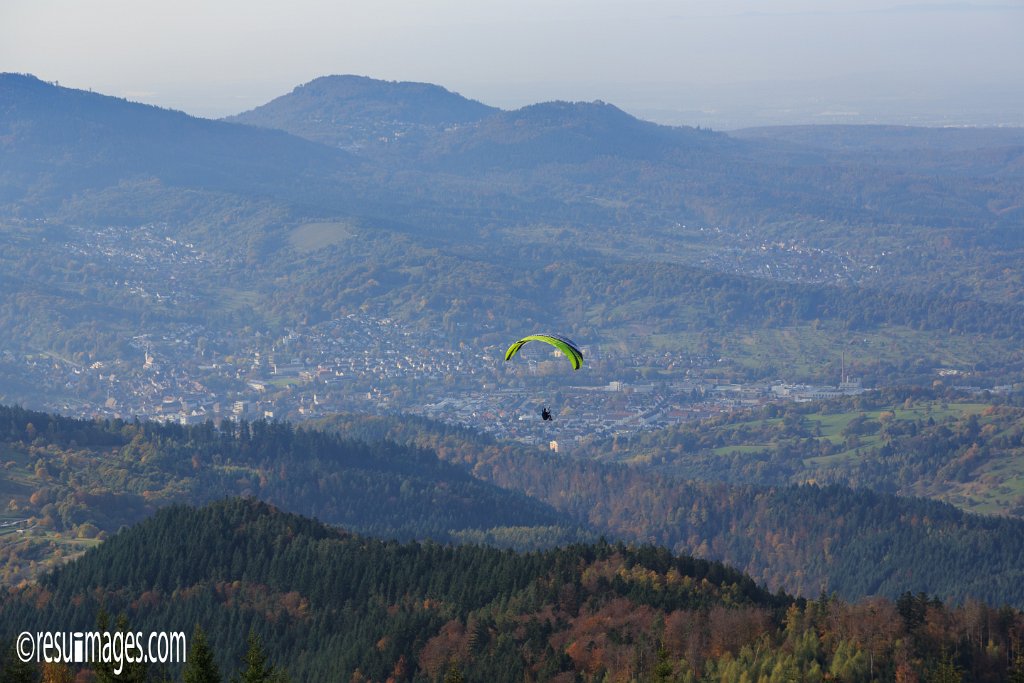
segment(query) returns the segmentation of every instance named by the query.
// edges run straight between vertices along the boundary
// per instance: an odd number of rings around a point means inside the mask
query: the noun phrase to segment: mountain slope
[[[550,645],[564,647],[582,637],[580,661],[588,638],[597,637],[587,620],[608,624],[614,618],[622,638],[607,641],[608,654],[630,655],[639,647],[652,663],[658,644],[653,635],[664,617],[707,623],[707,610],[728,608],[739,619],[751,619],[749,641],[767,629],[776,612],[792,604],[790,598],[770,594],[733,569],[647,547],[637,549],[603,544],[521,555],[477,546],[445,547],[433,543],[403,545],[355,536],[256,502],[235,499],[201,508],[172,507],[117,535],[69,566],[41,579],[39,586],[0,596],[0,639],[14,636],[11,628],[35,630],[57,622],[68,630],[93,628],[100,604],[113,613],[126,611],[133,630],[192,629],[192,623],[202,623],[227,668],[241,651],[249,624],[261,635],[273,659],[284,662],[296,680],[336,680],[359,669],[371,680],[383,681],[403,659],[406,672],[399,680],[437,680],[455,659],[468,668],[469,680],[521,680],[525,671],[540,663],[570,672],[580,666],[566,655],[555,656]]]
[[[155,179],[164,186],[271,199],[292,204],[339,204],[339,189],[361,164],[349,155],[284,133],[195,118],[181,113],[88,92],[50,85],[30,76],[0,74],[0,153],[5,161],[0,171],[0,202],[17,205],[21,211],[49,212],[77,193],[122,187],[124,203],[131,200],[126,184]],[[329,202],[318,196],[330,189]]]
[[[688,128],[663,126],[637,119],[613,105],[602,102],[573,102],[556,101],[531,105],[511,112],[501,112],[481,121],[476,126],[449,131],[440,136],[435,147],[428,149],[423,158],[424,163],[435,164],[444,169],[469,172],[481,169],[527,169],[546,164],[572,165],[587,164],[604,157],[652,163],[670,161],[703,150],[727,157],[746,146],[720,134]]]
[[[489,534],[508,546],[535,547],[581,537],[575,524],[563,525],[564,517],[548,506],[473,478],[461,468],[441,461],[430,451],[392,444],[370,444],[318,432],[294,429],[289,423],[226,423],[218,430],[210,423],[189,428],[151,423],[78,421],[21,409],[0,407],[0,492],[4,501],[4,518],[16,523],[0,529],[0,583],[14,584],[81,552],[123,525],[135,523],[158,508],[174,503],[201,504],[227,496],[252,495],[297,512],[382,537],[452,539]],[[50,454],[40,460],[38,448]]]
[[[101,609],[120,616],[122,629],[143,633],[204,629],[224,681],[240,668],[247,633],[257,634],[270,661],[301,681],[381,681],[423,683],[441,681],[552,682],[747,680],[923,680],[942,667],[969,681],[1010,681],[1024,674],[1024,658],[1019,658],[1024,613],[972,603],[954,610],[924,595],[903,595],[895,604],[878,598],[851,605],[824,597],[814,602],[795,601],[784,594],[771,595],[735,570],[646,546],[582,545],[523,555],[483,547],[383,542],[351,535],[251,500],[228,500],[199,509],[181,507],[167,508],[33,586],[0,594],[0,643],[20,631],[93,630]],[[149,676],[177,672],[152,666]]]
[[[612,537],[659,543],[675,551],[726,562],[768,585],[809,597],[833,591],[852,600],[868,595],[897,596],[906,591],[923,592],[956,602],[973,599],[1024,606],[1024,520],[971,515],[944,503],[836,486],[743,486],[685,480],[641,465],[627,467],[567,457],[551,458],[526,447],[480,439],[420,420],[337,418],[320,423],[366,439],[380,438],[437,449],[449,462],[462,463],[483,479],[547,503],[593,529]]]
[[[619,208],[619,226],[698,220],[745,226],[808,219],[852,225],[925,225],[945,228],[1014,226],[1022,220],[1021,149],[1010,145],[982,153],[962,147],[970,141],[1016,140],[1015,136],[949,135],[918,129],[852,131],[816,132],[751,130],[734,137],[683,127],[674,128],[641,121],[606,103],[547,102],[508,112],[473,110],[457,125],[439,126],[436,100],[444,100],[447,118],[455,120],[466,102],[445,91],[434,91],[420,84],[391,84],[348,77],[321,78],[265,106],[237,118],[340,143],[360,130],[364,156],[392,168],[404,186],[441,201],[446,194],[464,204],[504,202],[504,214],[518,217],[522,207],[511,197],[485,197],[499,188],[518,188],[518,195],[533,203],[534,220],[603,223],[609,214],[591,210],[596,206]],[[430,124],[417,122],[409,110],[421,105]],[[911,141],[901,149],[882,149],[889,139]],[[927,148],[932,140],[944,142],[938,152]],[[831,136],[851,143],[820,143]]]
[[[8,74],[0,78],[0,142],[7,162],[0,174],[0,199],[13,212],[52,215],[76,192],[108,190],[127,212],[138,183],[154,178],[169,186],[267,199],[306,215],[375,216],[378,223],[403,224],[411,230],[453,225],[471,233],[490,223],[509,225],[554,223],[601,226],[617,232],[694,220],[744,226],[811,220],[846,225],[906,225],[964,229],[1013,228],[1024,216],[1020,148],[1009,148],[989,156],[881,158],[871,150],[853,155],[773,140],[742,140],[701,130],[665,127],[640,121],[605,103],[544,103],[512,112],[496,112],[434,86],[341,78],[314,82],[273,106],[274,125],[298,132],[312,124],[329,131],[357,120],[364,139],[383,130],[390,142],[369,147],[358,161],[338,150],[274,131],[200,119],[95,94],[56,87],[26,76]],[[340,112],[316,109],[340,101]],[[75,206],[80,220],[88,207]]]
[[[268,128],[277,128],[308,139],[336,147],[356,148],[379,144],[382,139],[393,142],[403,136],[476,122],[497,112],[494,108],[464,97],[433,84],[409,82],[390,82],[352,75],[335,75],[322,77],[297,87],[293,91],[257,108],[225,119],[230,121]]]

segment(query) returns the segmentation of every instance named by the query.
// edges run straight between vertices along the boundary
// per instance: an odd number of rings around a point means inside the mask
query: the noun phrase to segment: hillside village
[[[0,344],[0,368],[6,381],[3,399],[75,416],[150,419],[187,424],[228,419],[307,419],[338,412],[390,413],[405,412],[479,429],[503,437],[563,450],[584,439],[651,429],[771,401],[805,401],[860,393],[864,387],[844,376],[830,387],[788,384],[785,377],[740,385],[723,378],[713,349],[700,353],[664,352],[585,344],[588,373],[574,374],[545,350],[526,354],[514,364],[503,363],[504,348],[454,345],[448,335],[407,325],[379,313],[357,310],[317,324],[287,329],[283,335],[259,326],[240,328],[175,315],[174,311],[195,309],[196,286],[208,272],[237,268],[238,254],[207,255],[199,246],[166,236],[166,226],[155,224],[136,227],[61,228],[47,246],[81,268],[101,267],[124,299],[168,312],[128,341],[128,351],[82,357],[33,348],[8,340]],[[709,244],[718,245],[715,269],[765,273],[780,279],[832,280],[852,276],[863,264],[793,244],[757,244],[719,245],[720,230],[707,228]],[[223,288],[215,294],[229,302],[246,295]],[[556,419],[544,424],[538,416],[542,407],[551,407]]]
[[[651,429],[742,407],[774,401],[802,401],[861,393],[864,389],[854,380],[835,387],[819,387],[767,382],[725,385],[711,378],[712,358],[680,358],[679,354],[615,356],[612,352],[584,349],[601,367],[596,376],[570,374],[548,350],[537,350],[518,363],[504,363],[502,348],[448,348],[442,334],[433,337],[388,318],[351,314],[275,339],[261,332],[249,339],[221,336],[199,325],[181,325],[161,335],[139,335],[130,342],[136,353],[133,358],[85,365],[50,354],[17,355],[7,349],[0,354],[0,363],[25,381],[67,398],[40,407],[80,417],[144,418],[190,424],[227,419],[304,419],[340,412],[392,413],[407,412],[480,429],[501,437],[541,444],[557,441],[562,449],[585,438]],[[666,367],[688,366],[679,379],[643,381],[604,380],[607,375],[635,376],[637,367]],[[538,415],[542,405],[550,405],[557,419],[543,424]]]

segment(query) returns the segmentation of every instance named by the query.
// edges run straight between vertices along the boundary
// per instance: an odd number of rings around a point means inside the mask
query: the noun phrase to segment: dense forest
[[[23,520],[27,530],[16,537],[13,528],[3,529],[0,538],[0,578],[6,585],[29,578],[49,564],[71,557],[127,524],[135,523],[162,506],[176,502],[199,504],[231,495],[251,495],[295,511],[381,537],[450,539],[472,530],[499,535],[507,545],[530,547],[581,538],[579,528],[545,504],[479,480],[427,450],[393,444],[372,444],[278,422],[225,422],[216,428],[212,423],[189,428],[147,422],[81,421],[15,408],[0,408],[0,491],[4,507],[0,519]]]
[[[9,586],[78,555],[119,529],[171,503],[200,504],[231,495],[250,495],[326,522],[385,537],[484,542],[516,548],[546,547],[599,536],[658,543],[676,551],[728,562],[769,586],[812,598],[823,590],[849,598],[878,594],[894,598],[907,589],[957,601],[973,598],[996,604],[1024,605],[1024,534],[1021,520],[968,515],[947,504],[837,486],[788,485],[769,488],[688,481],[655,468],[548,455],[520,444],[495,441],[468,431],[410,418],[339,417],[312,428],[264,421],[185,427],[144,422],[78,421],[7,407],[0,412],[4,469],[0,489],[6,499],[3,519],[19,524],[2,529],[3,579]]]
[[[879,594],[894,598],[904,591],[927,592],[955,602],[973,597],[997,604],[1024,605],[1024,534],[1024,521],[967,514],[944,503],[838,486],[796,485],[765,487],[693,481],[646,466],[606,463],[574,457],[555,457],[515,444],[497,442],[459,430],[410,419],[339,416],[319,423],[368,440],[382,439],[434,449],[442,459],[469,467],[476,476],[540,500],[607,536],[662,544],[675,551],[728,562],[768,585],[813,598],[822,590],[850,598]],[[979,572],[979,563],[988,563],[990,568]]]
[[[193,656],[200,638],[207,655],[193,657],[185,681],[201,665],[224,676],[249,671],[255,654],[265,680],[269,669],[283,671],[293,680],[416,681],[596,681],[942,681],[1017,681],[1024,673],[1024,614],[1011,608],[995,609],[973,601],[955,609],[925,595],[904,594],[894,601],[873,599],[851,604],[825,595],[810,602],[767,592],[734,570],[651,547],[601,543],[528,554],[471,546],[384,542],[352,535],[250,500],[229,500],[203,508],[172,507],[115,536],[80,559],[0,599],[1,638],[58,624],[67,629],[90,629],[118,613],[121,627],[144,632],[176,629],[192,634]],[[175,667],[147,670],[132,671],[132,680],[160,680],[181,675]],[[8,655],[0,680],[35,680]]]

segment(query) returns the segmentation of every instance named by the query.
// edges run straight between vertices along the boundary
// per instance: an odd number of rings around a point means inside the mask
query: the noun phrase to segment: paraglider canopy
[[[583,357],[582,352],[576,344],[570,340],[560,335],[544,334],[533,334],[525,337],[513,343],[506,352],[504,360],[508,361],[517,354],[521,347],[528,342],[533,341],[539,341],[547,343],[559,349],[571,362],[574,370],[578,370],[582,367]]]

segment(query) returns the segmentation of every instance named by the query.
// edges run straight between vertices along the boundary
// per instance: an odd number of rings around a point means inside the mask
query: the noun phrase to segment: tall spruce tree
[[[248,638],[248,648],[243,663],[245,667],[240,676],[234,679],[235,683],[286,683],[288,679],[285,673],[277,669],[269,663],[259,638],[254,632],[250,631]]]
[[[189,650],[188,659],[183,670],[183,683],[221,683],[222,679],[220,672],[214,660],[213,654],[209,646],[202,628],[197,624],[194,630]]]
[[[18,655],[13,644],[4,653],[0,654],[0,683],[35,683],[38,679],[38,672],[37,667],[30,663],[22,661]]]

